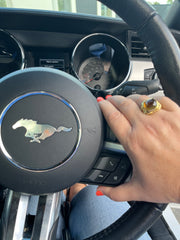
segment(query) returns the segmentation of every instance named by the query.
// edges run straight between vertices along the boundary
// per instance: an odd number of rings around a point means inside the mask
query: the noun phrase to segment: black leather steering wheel
[[[178,45],[167,27],[154,9],[150,7],[147,3],[141,0],[98,0],[117,13],[122,18],[134,29],[135,29],[147,47],[164,90],[164,94],[180,104],[180,53]],[[136,239],[152,226],[156,219],[161,215],[161,212],[166,206],[152,203],[136,203],[117,221],[108,228],[101,232],[87,239],[90,240],[98,239],[109,240],[124,239],[131,240]]]
[[[92,95],[87,88],[76,79],[65,73],[56,70],[43,68],[32,68],[21,70],[8,75],[1,79],[0,88],[1,103],[0,108],[1,115],[0,120],[0,183],[5,186],[18,192],[23,192],[33,194],[41,194],[60,191],[76,182],[90,177],[91,181],[95,174],[94,169],[102,149],[104,137],[104,125],[102,115],[95,98]],[[147,47],[151,56],[162,85],[165,91],[166,95],[180,103],[180,83],[179,79],[180,73],[180,54],[179,49],[174,39],[168,29],[154,10],[142,0],[102,0],[101,2],[117,12],[128,24],[136,30]],[[144,233],[157,220],[166,206],[162,204],[144,203],[140,203],[136,203],[118,220],[108,228],[87,239],[101,239],[106,240],[113,239],[136,239]],[[118,168],[122,169],[121,163],[127,163],[127,157],[123,155],[121,162]],[[121,181],[126,177],[126,172],[123,171]],[[127,164],[127,171],[129,171],[129,165]],[[93,174],[89,174],[92,170]]]

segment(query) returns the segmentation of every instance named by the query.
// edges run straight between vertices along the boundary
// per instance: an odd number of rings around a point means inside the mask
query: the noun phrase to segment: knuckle
[[[107,117],[108,122],[113,122],[118,120],[119,118],[120,120],[121,114],[119,111],[115,111],[111,113],[107,116]]]
[[[157,129],[155,125],[154,127],[154,123],[153,125],[150,121],[149,123],[146,123],[145,127],[146,125],[146,131],[150,134],[155,137],[158,137],[158,133],[159,134],[157,130],[160,128]]]
[[[126,98],[125,100],[119,103],[119,107],[120,109],[123,108],[127,108],[131,106],[133,102],[133,100],[129,98]]]
[[[109,192],[108,196],[110,199],[115,201],[114,195],[113,192]]]
[[[159,120],[160,132],[163,137],[166,137],[170,136],[172,130],[171,119],[169,120],[170,119],[166,117],[168,116],[164,116]]]
[[[167,137],[170,133],[171,128],[169,123],[165,117],[163,118],[158,118],[158,123],[157,125],[157,121],[153,121],[146,123],[146,131],[148,131],[148,133],[152,136],[153,136],[158,139],[158,138]]]
[[[163,100],[170,101],[170,99],[168,97],[164,96],[163,96],[158,100]]]
[[[161,135],[164,137],[168,137],[170,133],[170,129],[171,130],[169,125],[166,124],[166,125],[161,126]]]
[[[177,110],[179,107],[177,104],[178,103],[176,103],[166,96],[163,96],[159,98],[159,100],[162,104],[162,108],[166,109],[166,104],[168,106],[168,110],[171,111]]]
[[[131,152],[136,153],[134,152],[138,153],[140,148],[141,148],[142,145],[141,140],[142,142],[142,137],[141,139],[135,130],[132,134],[131,132],[131,136],[127,139],[127,146],[130,151]]]

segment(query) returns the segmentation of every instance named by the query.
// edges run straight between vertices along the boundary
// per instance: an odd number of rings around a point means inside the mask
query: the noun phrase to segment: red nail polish
[[[104,195],[101,191],[97,190],[96,192],[96,196],[104,196]]]
[[[98,97],[97,100],[97,102],[100,102],[104,100],[104,98],[102,97]]]
[[[105,99],[107,100],[109,97],[112,97],[112,95],[106,95]]]

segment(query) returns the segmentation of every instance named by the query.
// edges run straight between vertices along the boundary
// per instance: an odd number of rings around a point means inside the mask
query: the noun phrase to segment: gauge
[[[94,81],[99,81],[104,72],[104,69],[103,64],[100,58],[90,58],[86,60],[85,61],[81,66],[79,72],[80,79],[86,84],[91,83]]]
[[[81,64],[78,74],[80,80],[89,87],[92,88],[99,90],[105,90],[111,86],[109,86],[109,82],[108,80],[109,74],[108,72],[110,67],[110,63],[99,57],[91,57],[87,59]]]
[[[92,34],[83,39],[78,43],[73,52],[72,61],[72,66],[75,73],[79,80],[85,84],[88,88],[93,89],[99,90],[108,91],[118,87],[128,79],[130,72],[131,66],[128,53],[124,45],[117,39],[112,36],[105,34]]]
[[[79,76],[82,81],[90,86],[94,85],[95,84],[100,80],[102,75],[103,75],[104,71],[103,63],[102,62],[100,58],[93,57],[84,61],[80,67],[79,72]]]
[[[3,30],[0,30],[0,78],[11,72],[24,68],[24,52],[22,47],[20,43],[11,35],[7,32]]]

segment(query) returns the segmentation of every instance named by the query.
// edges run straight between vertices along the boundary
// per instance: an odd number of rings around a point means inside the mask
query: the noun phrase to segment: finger
[[[112,103],[128,120],[131,124],[133,124],[135,120],[135,116],[137,121],[138,114],[140,113],[140,110],[136,103],[131,99],[130,98],[126,98],[122,96],[115,96],[108,98],[108,101]]]
[[[155,98],[161,103],[162,107],[162,109],[172,112],[172,111],[176,111],[179,107],[176,103],[169,98],[164,96],[159,96]]]
[[[141,95],[133,94],[135,95],[131,95],[126,98],[128,98],[132,100],[136,103],[139,108],[140,108],[142,102],[145,100],[149,99],[149,97],[145,95]]]
[[[122,144],[123,144],[128,132],[130,131],[131,127],[130,123],[129,122],[126,118],[113,104],[106,100],[100,102],[99,105],[106,120],[111,129],[117,137]]]
[[[143,102],[149,99],[152,99],[148,96],[144,95],[137,95],[136,94],[128,96],[128,98],[134,101],[137,105],[137,106],[139,109],[140,115],[142,119],[143,117],[143,120],[146,115],[142,112],[141,107]]]
[[[157,96],[151,97],[144,95],[135,95],[137,94],[129,96],[127,97],[129,98],[136,102],[139,107],[140,107],[142,102],[145,100],[152,98],[156,99],[157,100],[161,103],[162,107],[163,110],[170,111],[176,111],[179,107],[176,103],[169,98],[164,96]]]
[[[115,201],[141,201],[141,197],[142,195],[137,187],[131,182],[129,182],[116,187],[107,187],[101,186],[96,189],[104,194],[102,195],[105,195],[111,199]]]

